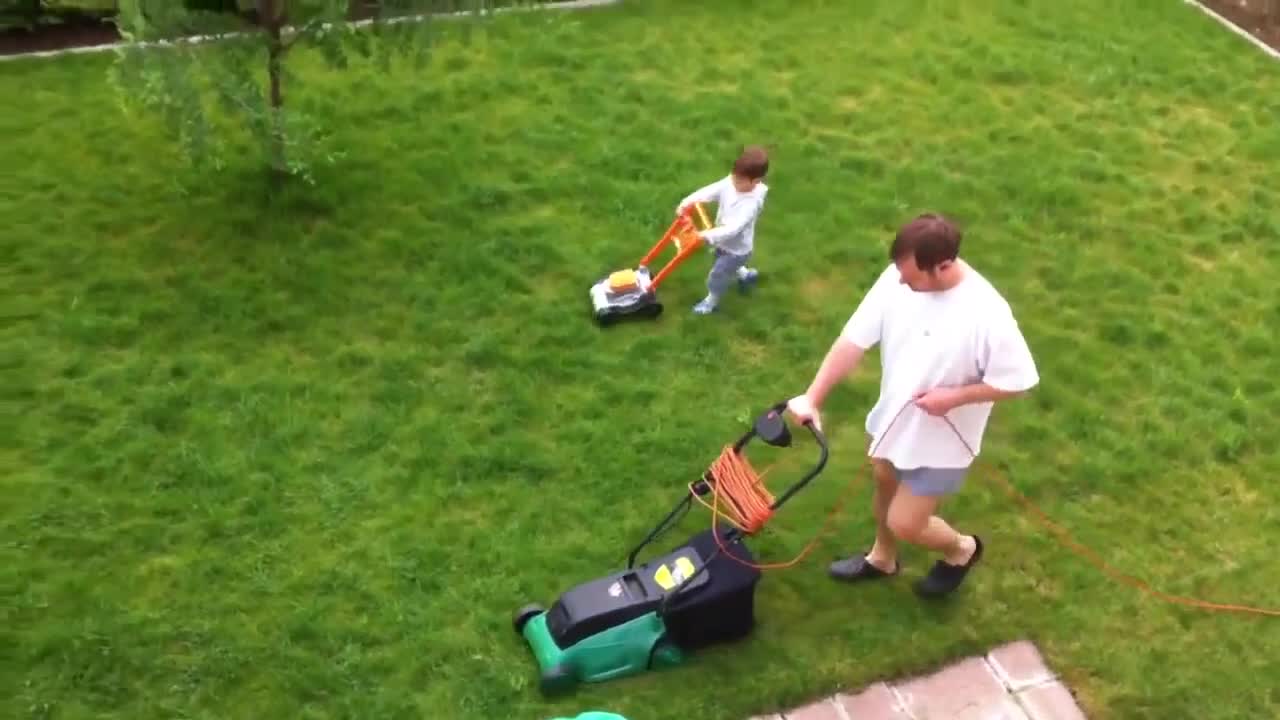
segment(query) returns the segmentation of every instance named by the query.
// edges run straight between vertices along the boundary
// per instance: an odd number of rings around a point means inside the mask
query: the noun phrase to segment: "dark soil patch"
[[[103,45],[118,42],[121,38],[114,24],[107,18],[84,14],[71,14],[33,28],[6,28],[0,31],[0,55],[9,55]],[[1280,52],[1280,0],[1200,0],[1203,4],[1274,49]],[[354,3],[348,19],[359,20],[377,16],[376,2]],[[250,13],[244,19],[252,23],[253,19]]]
[[[0,30],[0,55],[9,55],[111,44],[121,39],[116,27],[109,19],[94,15],[77,13],[61,16],[31,28],[11,27]]]
[[[122,38],[110,17],[71,11],[49,16],[46,21],[32,28],[0,26],[0,56],[36,52],[105,45],[119,42]],[[380,13],[378,0],[358,0],[349,4],[347,19],[356,21],[376,18]],[[256,12],[251,10],[237,14],[247,29],[257,24]]]
[[[1249,33],[1274,49],[1280,52],[1280,0],[1199,0],[1202,4],[1211,9],[1238,27]]]

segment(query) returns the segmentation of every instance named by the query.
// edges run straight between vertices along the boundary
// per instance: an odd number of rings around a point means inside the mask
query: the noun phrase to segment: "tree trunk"
[[[270,164],[273,175],[281,177],[287,174],[286,141],[283,117],[282,65],[286,48],[282,36],[282,29],[285,23],[284,0],[256,0],[259,20],[268,36],[269,105],[271,118],[270,136]]]
[[[43,14],[43,0],[27,0],[22,7],[22,14],[30,27],[35,28],[39,23]]]

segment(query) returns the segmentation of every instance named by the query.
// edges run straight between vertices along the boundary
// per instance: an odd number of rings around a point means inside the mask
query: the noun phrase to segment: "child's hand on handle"
[[[819,408],[814,406],[807,395],[799,395],[788,401],[787,409],[800,424],[812,421],[816,430],[822,431],[822,426]]]

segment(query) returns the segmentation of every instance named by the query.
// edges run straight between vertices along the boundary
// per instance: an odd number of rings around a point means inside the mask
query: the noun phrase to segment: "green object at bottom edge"
[[[628,720],[625,717],[614,713],[599,711],[588,711],[571,718],[566,717],[554,718],[549,720]]]
[[[544,693],[551,694],[568,690],[578,683],[606,681],[640,673],[647,670],[680,665],[686,657],[678,647],[665,641],[666,628],[656,613],[649,613],[586,638],[568,648],[561,649],[551,637],[544,612],[528,620],[521,632],[532,649],[541,672],[541,686]]]

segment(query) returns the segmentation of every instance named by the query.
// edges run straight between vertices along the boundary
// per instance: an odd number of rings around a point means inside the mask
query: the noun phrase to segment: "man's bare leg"
[[[890,507],[888,523],[890,530],[901,540],[925,547],[943,555],[926,576],[916,583],[915,590],[923,596],[941,596],[954,591],[960,586],[969,570],[982,557],[982,542],[977,536],[961,535],[936,514],[942,495],[916,495],[906,483],[902,483]]]
[[[884,577],[897,574],[899,568],[897,557],[897,542],[889,527],[890,508],[899,486],[896,472],[888,462],[873,459],[873,481],[875,485],[873,496],[873,511],[876,521],[875,541],[870,551],[833,562],[829,569],[829,574],[839,580],[852,581]]]
[[[889,526],[889,510],[899,487],[899,482],[891,464],[883,460],[873,459],[873,473],[875,485],[873,497],[873,511],[876,522],[876,530],[875,541],[871,549],[867,554],[867,561],[879,569],[887,573],[894,571],[898,555],[898,549],[896,539]]]
[[[976,551],[976,542],[973,536],[961,535],[944,520],[935,514],[940,503],[940,498],[936,496],[916,496],[903,484],[894,496],[888,517],[888,526],[893,535],[906,542],[918,545],[942,554],[947,563],[954,565],[965,565]]]

